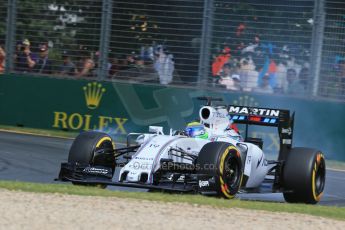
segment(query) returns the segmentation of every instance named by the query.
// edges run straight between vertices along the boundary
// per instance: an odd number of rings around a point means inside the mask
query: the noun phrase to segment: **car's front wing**
[[[171,178],[175,178],[177,179],[166,180],[168,179],[162,180],[155,184],[140,183],[120,182],[116,182],[112,180],[113,172],[111,168],[100,166],[95,166],[76,164],[66,163],[62,163],[60,172],[57,180],[64,181],[69,181],[75,184],[83,184],[88,185],[92,184],[97,185],[104,185],[125,187],[146,189],[153,190],[172,192],[190,193],[215,192],[214,177],[209,175],[199,174],[188,174],[189,181],[184,181],[178,180],[182,174],[176,176],[176,175],[171,176]],[[183,175],[183,176],[187,177],[187,175]]]

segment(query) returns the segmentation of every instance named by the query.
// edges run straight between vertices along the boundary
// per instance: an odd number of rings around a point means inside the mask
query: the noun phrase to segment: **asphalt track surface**
[[[69,149],[72,143],[72,139],[57,138],[5,132],[0,132],[0,180],[13,180],[29,182],[52,183],[60,183],[53,180],[57,177],[59,171],[60,163],[67,161]],[[323,198],[319,204],[331,206],[341,206],[345,207],[345,171],[341,171],[327,170],[326,177],[326,184]],[[238,197],[244,200],[254,200],[280,202],[284,202],[282,194],[239,194]],[[128,188],[112,187],[111,190],[141,191],[146,192],[142,189],[134,189]]]

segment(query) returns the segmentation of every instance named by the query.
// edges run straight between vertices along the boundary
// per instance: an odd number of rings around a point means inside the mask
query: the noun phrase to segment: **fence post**
[[[13,70],[13,63],[14,45],[13,41],[15,41],[16,22],[17,4],[17,0],[8,0],[7,12],[6,33],[5,50],[6,54],[5,63],[6,63],[5,68],[5,73],[8,74]]]
[[[111,32],[112,12],[112,0],[103,0],[102,9],[102,14],[101,29],[100,40],[99,51],[100,53],[98,63],[98,67],[97,74],[98,78],[103,79],[108,75],[107,68],[108,70],[109,46]]]
[[[311,64],[310,69],[310,74],[313,78],[312,85],[312,95],[314,96],[318,96],[318,91],[320,78],[320,74],[322,58],[323,42],[324,38],[325,18],[325,0],[315,0],[314,7],[313,23],[312,39],[310,61]]]
[[[214,0],[205,0],[204,5],[203,21],[200,47],[199,56],[198,77],[198,85],[201,86],[206,83],[207,83],[208,73],[209,75],[210,54],[212,38],[213,15],[214,11]]]

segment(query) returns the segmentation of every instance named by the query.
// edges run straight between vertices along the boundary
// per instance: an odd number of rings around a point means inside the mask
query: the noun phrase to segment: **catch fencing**
[[[0,53],[1,72],[9,74],[51,75],[55,77],[95,79],[124,82],[136,82],[152,84],[189,86],[201,89],[212,89],[226,91],[285,94],[307,98],[327,98],[339,100],[345,100],[345,3],[341,0],[288,0],[284,1],[266,0],[160,0],[133,1],[114,0],[2,0],[0,7],[0,44],[4,52]]]

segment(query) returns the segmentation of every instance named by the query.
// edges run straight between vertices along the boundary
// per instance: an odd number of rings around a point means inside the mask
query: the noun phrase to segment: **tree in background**
[[[3,40],[5,39],[5,35],[6,31],[5,32],[6,26],[7,9],[7,1],[5,0],[0,0],[0,39]]]
[[[41,43],[48,43],[51,48],[50,55],[54,55],[54,49],[56,58],[60,57],[60,51],[64,49],[73,50],[77,51],[80,46],[89,48],[89,50],[98,51],[100,33],[100,29],[102,6],[102,1],[60,0],[49,1],[39,0],[17,0],[16,37],[15,44],[21,41],[25,38],[29,39],[35,49]],[[0,33],[3,37],[5,33],[6,14],[7,8],[7,0],[0,0],[6,2],[0,6],[1,17],[0,20]]]

